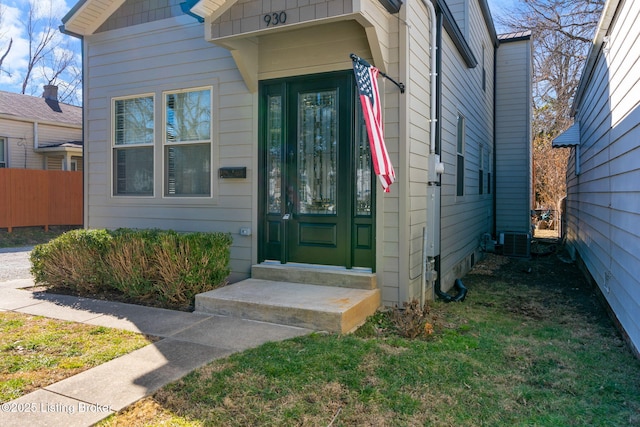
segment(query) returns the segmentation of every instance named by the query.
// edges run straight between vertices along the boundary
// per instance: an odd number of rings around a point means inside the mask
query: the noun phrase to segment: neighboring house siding
[[[640,153],[637,145],[640,135],[640,75],[634,71],[640,49],[640,32],[636,23],[640,15],[640,3],[627,1],[622,3],[608,32],[609,40],[599,53],[592,73],[583,78],[588,78],[580,103],[576,106],[577,114],[575,119],[581,126],[579,165],[581,173],[576,177],[576,148],[572,149],[569,165],[567,207],[567,241],[576,249],[590,274],[599,287],[636,350],[640,349],[640,231],[640,185]]]
[[[0,127],[2,134],[1,136],[5,137],[7,142],[7,157],[8,163],[7,167],[16,168],[39,169],[43,169],[43,160],[41,156],[33,151],[33,123],[23,121],[9,120],[0,118]]]
[[[59,125],[42,123],[37,123],[37,132],[34,132],[34,121],[14,120],[0,118],[0,136],[5,138],[7,146],[7,157],[8,163],[7,167],[16,168],[39,169],[61,169],[53,164],[47,164],[44,154],[34,152],[35,145],[34,141],[37,136],[37,146],[42,147],[52,143],[59,143],[73,141],[78,141],[82,139],[82,131],[80,126]]]
[[[90,228],[114,228],[121,227],[174,229],[178,231],[219,231],[233,233],[234,242],[231,252],[232,276],[248,276],[252,260],[252,246],[257,232],[250,236],[239,236],[239,227],[250,227],[256,231],[255,201],[257,197],[254,186],[256,163],[257,96],[248,91],[228,51],[205,41],[202,34],[202,26],[192,18],[180,17],[131,27],[114,32],[107,32],[86,38],[86,72],[90,77],[86,88],[85,107],[88,111],[85,148],[86,180],[86,197],[85,224]],[[213,176],[212,197],[192,198],[175,198],[163,197],[163,91],[213,86],[212,122],[213,140],[211,147],[213,160],[211,171]],[[155,192],[153,197],[112,197],[111,113],[112,97],[122,97],[149,93],[155,94],[155,135],[154,176]],[[247,180],[230,182],[217,179],[218,166],[247,166]]]
[[[61,143],[73,141],[78,141],[82,139],[81,127],[69,127],[40,123],[38,126],[38,146],[41,147],[54,143]]]
[[[453,286],[455,279],[463,276],[472,266],[473,262],[481,254],[476,254],[482,234],[491,233],[493,200],[491,194],[479,194],[478,188],[479,184],[478,173],[481,157],[480,150],[485,149],[484,159],[493,154],[493,66],[486,67],[486,90],[482,90],[482,64],[468,69],[454,46],[450,37],[445,33],[443,39],[441,79],[443,83],[441,127],[442,161],[445,165],[445,173],[442,178],[441,255],[441,288],[445,291]],[[493,64],[493,44],[485,25],[478,3],[474,1],[469,4],[470,29],[471,34],[467,41],[478,60],[482,59],[482,47],[485,46],[485,61],[489,64]],[[460,112],[465,118],[464,181],[464,196],[456,196],[457,142],[457,117]],[[488,179],[485,172],[484,180]]]
[[[532,173],[531,154],[531,132],[530,128],[531,94],[530,72],[531,66],[531,45],[529,40],[502,42],[498,50],[497,72],[496,115],[496,232],[506,231],[526,233],[530,232],[531,188]]]

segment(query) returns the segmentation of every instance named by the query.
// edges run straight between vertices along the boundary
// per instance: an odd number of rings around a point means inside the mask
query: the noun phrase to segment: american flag
[[[374,171],[379,178],[385,192],[390,192],[390,186],[395,180],[395,172],[391,163],[384,139],[381,105],[380,100],[377,81],[379,70],[371,65],[364,63],[358,58],[354,56],[353,64],[356,80],[364,115],[369,140],[371,148]]]

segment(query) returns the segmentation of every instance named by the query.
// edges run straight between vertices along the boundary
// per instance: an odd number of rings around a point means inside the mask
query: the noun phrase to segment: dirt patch
[[[528,320],[540,320],[555,317],[563,323],[575,321],[566,317],[566,306],[578,308],[581,315],[592,318],[601,316],[604,309],[598,297],[598,291],[585,278],[574,263],[567,262],[563,247],[556,239],[533,239],[530,258],[511,258],[489,253],[486,258],[477,264],[465,279],[465,285],[471,287],[487,283],[496,289],[496,293],[508,295],[508,304],[503,308]],[[522,286],[527,288],[527,296],[522,295]],[[491,304],[490,300],[485,304]],[[500,287],[496,284],[505,285]]]

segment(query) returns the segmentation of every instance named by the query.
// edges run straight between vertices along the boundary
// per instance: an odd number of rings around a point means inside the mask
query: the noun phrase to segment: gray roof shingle
[[[5,115],[10,115],[20,119],[54,122],[82,126],[82,108],[68,104],[39,97],[0,91],[0,114]]]

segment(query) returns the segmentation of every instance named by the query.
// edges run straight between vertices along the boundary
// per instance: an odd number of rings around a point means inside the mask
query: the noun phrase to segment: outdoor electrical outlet
[[[251,234],[251,228],[247,227],[244,227],[240,228],[240,235],[245,236],[250,236]]]

